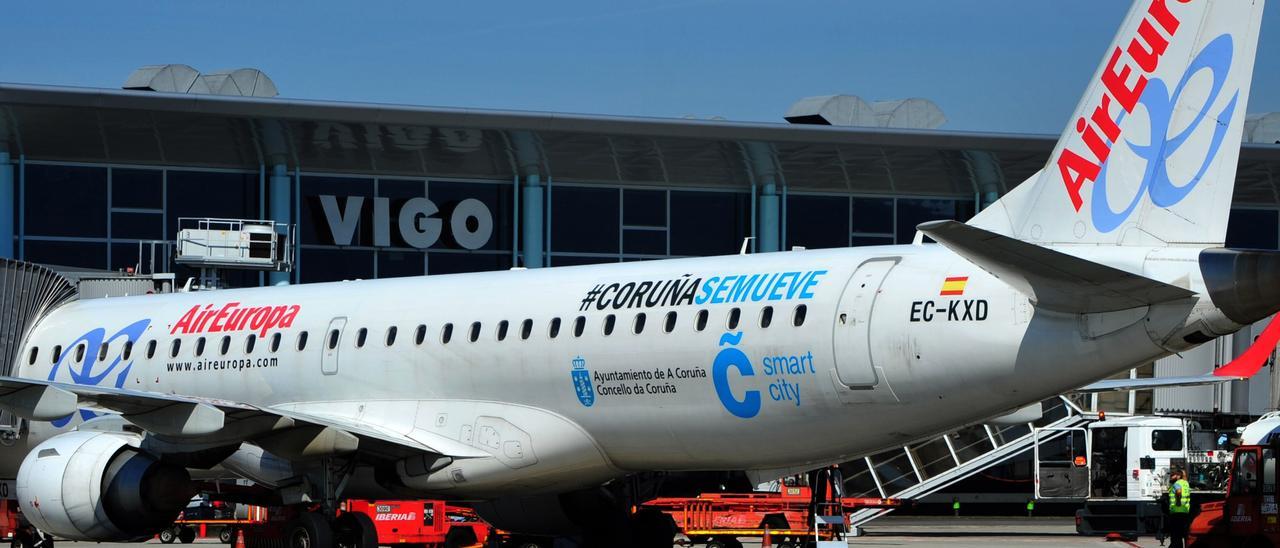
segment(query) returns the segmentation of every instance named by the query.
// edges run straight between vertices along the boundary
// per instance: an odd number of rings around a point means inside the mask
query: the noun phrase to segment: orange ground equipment
[[[744,493],[707,493],[692,497],[662,497],[648,502],[643,506],[656,509],[672,517],[680,532],[695,546],[704,544],[709,548],[740,548],[739,537],[769,538],[775,548],[802,546],[818,537],[827,540],[850,533],[847,526],[849,513],[864,508],[890,508],[900,506],[901,502],[895,499],[847,498],[842,496],[841,479],[838,469],[830,468],[809,473],[806,478],[790,478],[783,482],[782,490]],[[817,531],[813,528],[815,511],[821,514],[841,514],[845,527],[835,527]]]
[[[1280,514],[1277,510],[1276,460],[1280,452],[1280,437],[1274,437],[1268,445],[1249,445],[1238,447],[1233,454],[1226,497],[1221,501],[1207,502],[1201,505],[1199,514],[1192,520],[1188,545],[1201,547],[1256,546],[1280,546]]]
[[[489,534],[489,526],[478,518],[471,509],[449,505],[442,501],[432,500],[383,500],[371,501],[353,500],[346,503],[346,511],[364,513],[372,519],[377,531],[380,545],[399,545],[429,548],[450,548],[477,545],[485,542]]]

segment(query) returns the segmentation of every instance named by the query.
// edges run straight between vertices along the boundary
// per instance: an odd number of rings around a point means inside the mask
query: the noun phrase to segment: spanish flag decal
[[[945,278],[940,294],[942,296],[954,296],[963,295],[968,279],[967,275],[962,277],[949,277]]]

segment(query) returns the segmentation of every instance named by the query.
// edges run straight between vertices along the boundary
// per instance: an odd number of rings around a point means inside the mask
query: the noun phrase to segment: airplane
[[[309,509],[288,525],[296,546],[368,546],[371,522],[330,517],[341,498],[444,497],[469,503],[494,526],[513,531],[570,535],[584,546],[670,546],[675,531],[668,517],[630,508],[661,493],[740,482],[751,484],[837,463],[999,416],[1228,334],[1280,311],[1280,253],[1223,248],[1264,0],[1141,0],[1127,15],[1044,168],[967,222],[937,221],[920,224],[913,244],[165,294],[68,302],[40,317],[22,340],[14,375],[0,378],[0,407],[54,432],[28,452],[13,473],[22,513],[40,529],[67,539],[106,541],[145,538],[169,523],[195,488],[191,475],[215,466],[258,483],[279,503]],[[1252,362],[1199,377],[1102,382],[1097,390],[1181,385],[1237,379],[1260,366],[1280,335],[1274,322],[1261,336]]]

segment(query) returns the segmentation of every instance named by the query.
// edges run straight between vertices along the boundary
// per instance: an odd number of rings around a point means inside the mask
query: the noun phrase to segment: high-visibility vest
[[[1189,513],[1191,510],[1191,489],[1189,483],[1184,479],[1179,479],[1170,486],[1169,491],[1169,511],[1172,513]],[[1175,487],[1181,491],[1181,504],[1179,504],[1175,492]]]

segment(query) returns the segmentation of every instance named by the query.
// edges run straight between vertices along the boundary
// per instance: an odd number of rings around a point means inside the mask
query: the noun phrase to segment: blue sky
[[[86,2],[46,1],[9,4],[0,25],[5,40],[0,59],[0,81],[118,88],[132,69],[147,64],[186,63],[202,71],[247,66],[262,68],[276,81],[282,96],[312,99],[662,117],[719,115],[734,121],[778,121],[791,103],[804,96],[849,92],[873,100],[924,96],[937,102],[950,119],[946,129],[1057,133],[1064,124],[1129,4],[1118,0],[932,0],[858,1],[658,0],[630,3],[573,0],[557,2],[454,2],[406,1],[339,2],[227,1],[211,2]],[[1280,7],[1272,6],[1264,21],[1249,112],[1280,111]]]

